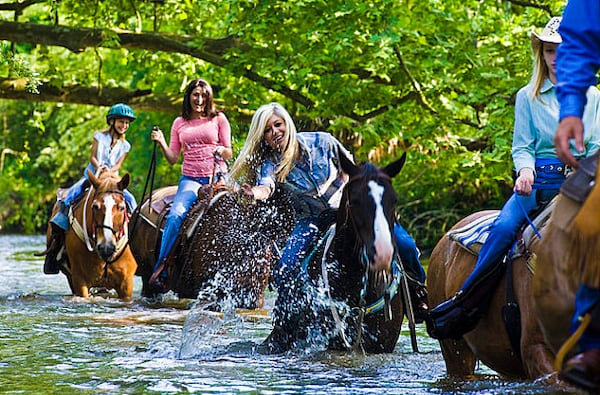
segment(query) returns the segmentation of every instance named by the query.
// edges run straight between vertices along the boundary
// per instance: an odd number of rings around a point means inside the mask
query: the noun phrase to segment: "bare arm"
[[[151,135],[151,139],[159,144],[164,155],[168,162],[172,165],[178,162],[179,156],[179,152],[172,151],[167,144],[162,131],[158,128],[153,128]]]
[[[127,154],[126,152],[122,154],[122,155],[117,162],[110,170],[115,172],[119,170],[121,168],[122,164],[127,156]]]
[[[97,158],[98,141],[94,138],[92,144],[91,152],[90,157],[90,162],[96,171],[98,170],[101,164],[99,162]]]
[[[228,148],[223,146],[219,146],[215,149],[214,153],[220,156],[225,160],[228,160],[232,158],[233,156],[233,152],[231,148]]]

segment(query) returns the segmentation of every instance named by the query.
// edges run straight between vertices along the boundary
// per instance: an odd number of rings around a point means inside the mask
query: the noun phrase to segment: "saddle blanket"
[[[499,214],[499,211],[484,216],[460,228],[449,231],[447,236],[471,253],[477,256],[483,244],[487,239],[491,226]],[[549,219],[557,200],[556,196],[552,201],[543,208],[540,212],[536,213],[531,223],[526,223],[522,229],[522,235],[521,237],[523,242],[518,249],[512,252],[514,258],[523,252],[523,250],[527,250],[530,244],[533,239],[539,237],[538,230],[542,228]]]
[[[478,255],[482,245],[486,240],[489,234],[489,229],[499,213],[499,212],[486,215],[460,228],[452,230],[447,233],[448,237],[470,252],[474,255]]]

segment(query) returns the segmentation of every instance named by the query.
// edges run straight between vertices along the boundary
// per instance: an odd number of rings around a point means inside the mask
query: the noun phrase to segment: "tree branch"
[[[170,113],[179,113],[181,109],[181,97],[175,96],[156,94],[148,90],[129,90],[122,88],[103,87],[102,90],[95,87],[69,86],[60,88],[47,84],[43,84],[38,87],[39,93],[32,93],[27,90],[27,78],[18,79],[0,79],[0,98],[7,99],[34,101],[63,102],[85,104],[99,106],[110,106],[117,102],[125,102],[133,106],[137,110]]]
[[[204,38],[200,39],[187,36],[162,34],[149,32],[137,33],[123,31],[82,28],[75,29],[65,26],[50,26],[38,24],[0,21],[0,39],[17,42],[22,42],[52,46],[58,46],[66,48],[73,52],[78,53],[89,47],[123,48],[186,54],[224,68],[228,65],[228,61],[221,56],[229,50],[241,45],[234,36],[230,36],[219,39]],[[307,107],[313,106],[314,102],[299,92],[280,85],[249,70],[245,70],[241,73],[247,78],[267,88],[277,92]],[[236,74],[240,74],[240,70],[230,70]],[[112,40],[116,36],[119,40]],[[201,45],[197,45],[199,41]]]

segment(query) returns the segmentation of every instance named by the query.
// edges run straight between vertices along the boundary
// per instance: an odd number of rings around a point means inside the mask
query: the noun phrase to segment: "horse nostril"
[[[98,250],[99,255],[105,260],[109,259],[114,253],[116,249],[114,245],[110,243],[101,243],[103,244],[99,244],[97,248]]]

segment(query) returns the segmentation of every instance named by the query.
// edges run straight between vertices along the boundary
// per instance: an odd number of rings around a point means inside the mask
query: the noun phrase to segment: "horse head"
[[[395,245],[393,233],[397,195],[392,185],[392,178],[400,172],[406,160],[406,152],[401,158],[380,169],[371,163],[357,165],[344,155],[340,155],[340,164],[343,171],[350,177],[344,189],[338,217],[338,227],[349,223],[356,235],[356,244],[363,249],[363,258],[368,262],[369,271],[377,273],[384,272],[388,274],[391,270],[391,265],[395,250]]]
[[[98,254],[104,261],[109,262],[113,260],[113,256],[118,249],[120,240],[127,235],[127,227],[128,217],[126,204],[123,192],[130,182],[130,176],[126,173],[121,179],[113,172],[104,169],[97,177],[88,170],[89,179],[95,191],[94,192],[91,207],[91,217],[87,222],[91,222],[92,228],[96,238],[96,250]]]

